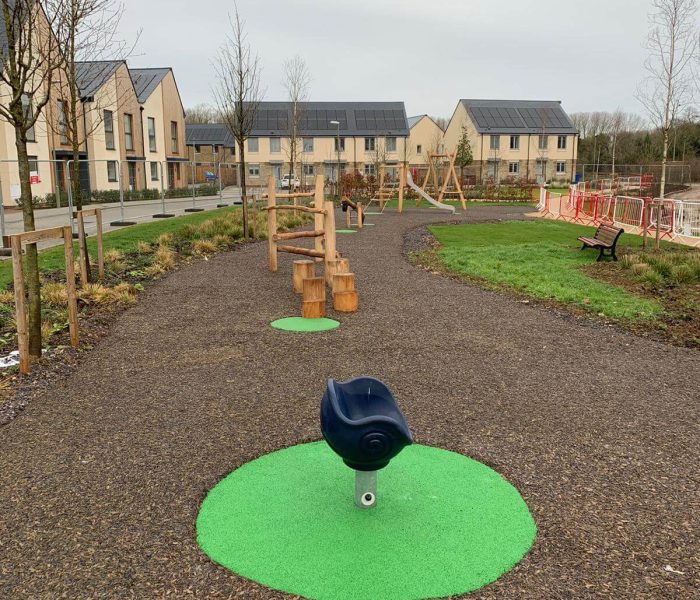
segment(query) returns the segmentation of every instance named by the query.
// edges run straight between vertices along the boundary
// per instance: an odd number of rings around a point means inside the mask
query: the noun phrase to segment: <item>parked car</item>
[[[290,189],[290,175],[286,173],[280,180],[280,189]],[[291,175],[291,189],[295,190],[299,189],[300,185],[300,179],[295,175]]]
[[[205,179],[207,183],[213,183],[217,181],[218,179],[217,175],[210,171],[206,171],[205,174]]]

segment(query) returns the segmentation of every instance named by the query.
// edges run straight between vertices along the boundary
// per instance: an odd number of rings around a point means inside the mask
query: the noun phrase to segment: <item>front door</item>
[[[128,170],[128,176],[129,190],[133,192],[136,188],[136,162],[127,162]]]

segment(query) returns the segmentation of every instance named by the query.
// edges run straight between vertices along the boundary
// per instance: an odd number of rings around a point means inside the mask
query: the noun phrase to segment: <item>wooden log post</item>
[[[325,232],[325,275],[328,285],[332,285],[331,273],[329,267],[329,263],[336,260],[336,232],[334,203],[329,201],[324,203],[325,212],[323,228]]]
[[[336,273],[333,278],[333,308],[338,312],[352,313],[357,311],[359,302],[358,294],[355,288],[355,275],[351,273]]]
[[[105,269],[104,256],[103,239],[102,216],[102,208],[98,208],[93,209],[95,210],[96,228],[97,254],[98,260],[98,276],[100,281],[105,280]]]
[[[342,259],[337,259],[337,262],[336,273],[346,273],[350,272],[350,266],[349,259],[345,258],[340,258]]]
[[[314,208],[319,209],[324,209],[324,177],[321,175],[317,175],[315,183],[314,204]],[[325,216],[320,213],[314,213],[314,230],[324,230],[324,226]],[[320,252],[324,250],[324,240],[320,237],[315,240],[315,249]]]
[[[402,163],[399,170],[399,181],[398,204],[398,212],[402,214],[403,208],[404,188],[406,181],[406,173],[405,169],[408,167],[403,163]]]
[[[22,374],[29,374],[29,345],[24,282],[22,263],[22,242],[20,236],[12,236],[11,241],[15,303],[15,318],[17,330],[18,346],[20,361],[19,367]]]
[[[276,190],[274,177],[270,176],[268,182],[267,207],[267,224],[268,246],[268,267],[271,272],[276,272],[278,269],[277,242],[276,238],[277,230],[277,220],[275,207],[276,205]]]
[[[293,274],[292,278],[293,282],[293,288],[295,293],[300,294],[303,292],[303,280],[315,278],[315,262],[312,260],[298,260],[293,262]]]
[[[363,206],[361,202],[357,202],[357,227],[360,231],[363,227]]]
[[[85,286],[89,283],[88,272],[88,267],[89,257],[85,249],[85,237],[86,239],[85,228],[84,215],[83,211],[77,212],[79,244],[79,262],[81,286]]]
[[[321,318],[325,316],[326,312],[326,297],[325,282],[322,277],[305,278],[302,283],[302,318]]]

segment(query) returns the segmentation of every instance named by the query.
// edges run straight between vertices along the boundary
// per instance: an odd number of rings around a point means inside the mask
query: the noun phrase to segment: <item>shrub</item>
[[[153,248],[151,244],[147,242],[141,241],[139,241],[136,248],[138,253],[143,254],[150,254],[153,252]]]
[[[155,251],[152,265],[158,265],[165,271],[169,271],[175,267],[175,252],[171,249],[161,245],[156,252]]]
[[[212,241],[215,245],[218,250],[226,250],[230,247],[232,243],[232,239],[225,235],[217,235],[212,238]]]
[[[662,255],[649,255],[645,260],[654,270],[662,276],[666,278],[670,276],[673,266],[672,262],[666,256]]]
[[[641,262],[643,263],[632,263],[631,268],[632,272],[636,275],[641,275],[647,272],[650,268],[648,264]]]
[[[654,287],[660,286],[664,283],[664,279],[662,275],[657,271],[652,268],[648,268],[639,278],[644,282],[653,286]]]
[[[194,242],[193,247],[193,253],[203,255],[213,254],[217,250],[217,246],[214,242],[210,240],[206,240],[202,239]]]
[[[161,248],[169,248],[173,246],[174,237],[172,233],[167,232],[159,235],[155,243]]]
[[[42,285],[41,288],[41,298],[43,303],[52,306],[66,306],[68,302],[67,289],[64,284],[50,282]]]
[[[670,279],[677,284],[685,284],[694,282],[697,278],[696,273],[690,264],[682,264],[673,267],[671,273]]]
[[[14,292],[7,290],[3,290],[1,291],[0,292],[0,304],[5,304],[14,303],[15,298],[14,293]]]

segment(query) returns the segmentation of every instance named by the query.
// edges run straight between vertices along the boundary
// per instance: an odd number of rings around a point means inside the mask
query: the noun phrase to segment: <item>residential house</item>
[[[449,151],[455,151],[464,126],[468,133],[474,159],[473,165],[465,169],[465,174],[472,175],[479,181],[488,179],[499,182],[509,179],[535,180],[539,183],[554,181],[563,182],[572,181],[575,176],[578,141],[578,131],[558,101],[476,100],[459,100],[444,136],[444,146]]]
[[[408,123],[410,132],[407,149],[405,162],[411,167],[417,168],[426,167],[428,163],[428,155],[432,152],[437,152],[442,150],[444,132],[436,122],[429,116],[424,114],[408,118]]]
[[[409,131],[403,102],[302,102],[299,126],[297,165],[290,167],[290,126],[292,122],[292,108],[290,102],[262,102],[259,107],[256,120],[245,150],[247,181],[252,185],[264,185],[271,174],[278,181],[286,172],[293,171],[304,184],[311,185],[315,174],[323,174],[329,181],[336,181],[339,163],[341,171],[358,171],[366,175],[375,175],[381,164],[398,164],[404,157]]]
[[[235,142],[227,127],[222,124],[207,123],[205,124],[186,124],[186,142],[188,153],[188,160],[197,162],[214,164],[221,163],[227,164],[235,162]]]

